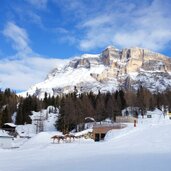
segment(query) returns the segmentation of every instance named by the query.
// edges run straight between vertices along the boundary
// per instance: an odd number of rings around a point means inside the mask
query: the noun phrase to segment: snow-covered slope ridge
[[[90,54],[85,54],[79,57],[72,59],[66,64],[62,67],[56,67],[49,73],[44,81],[33,86],[26,92],[19,94],[25,96],[27,93],[33,95],[33,94],[39,97],[43,97],[45,92],[55,96],[60,94],[74,91],[75,86],[78,91],[83,92],[87,92],[92,91],[95,93],[99,91],[103,92],[110,91],[114,91],[120,87],[127,89],[131,88],[136,89],[141,85],[145,86],[152,91],[163,91],[167,88],[171,88],[171,59],[161,54],[155,53],[150,51],[146,49],[138,48],[134,48],[126,49],[119,50],[109,45],[102,53],[96,55]]]

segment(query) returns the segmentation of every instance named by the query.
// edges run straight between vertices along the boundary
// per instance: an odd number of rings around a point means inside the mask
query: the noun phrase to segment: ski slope
[[[67,143],[53,144],[50,138],[56,132],[43,132],[35,136],[29,140],[18,149],[8,150],[0,149],[0,170],[5,171],[48,171],[91,171],[129,171],[171,171],[171,121],[166,116],[165,119],[160,110],[156,110],[151,113],[153,117],[149,119],[139,119],[137,127],[133,127],[133,124],[128,124],[128,127],[121,130],[112,130],[107,134],[104,142],[95,142],[91,140],[84,140],[86,139],[77,140],[72,143]]]

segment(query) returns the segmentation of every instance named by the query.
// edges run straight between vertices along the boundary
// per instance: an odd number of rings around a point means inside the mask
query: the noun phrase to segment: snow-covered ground
[[[17,125],[16,129],[18,134],[23,137],[31,137],[35,135],[36,133],[36,128],[40,122],[36,121],[40,119],[42,120],[43,128],[44,131],[49,132],[55,131],[56,129],[54,125],[58,115],[59,111],[58,109],[52,106],[48,106],[48,108],[44,110],[39,111],[41,112],[36,112],[32,111],[32,115],[30,116],[32,121],[32,124],[21,125]]]
[[[133,127],[133,124],[128,124],[128,127],[121,130],[112,130],[107,135],[104,142],[95,142],[89,139],[81,139],[71,143],[52,143],[51,136],[55,134],[61,134],[58,132],[42,132],[28,140],[19,148],[17,149],[8,150],[0,149],[0,171],[48,171],[46,170],[53,171],[94,171],[133,171],[171,171],[171,121],[168,117],[164,117],[159,110],[155,110],[152,114],[152,118],[139,119],[137,127]]]

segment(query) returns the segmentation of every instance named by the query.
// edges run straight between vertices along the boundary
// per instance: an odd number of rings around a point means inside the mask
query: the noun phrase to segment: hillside
[[[113,92],[120,88],[125,89],[130,89],[136,90],[140,85],[145,87],[154,92],[158,91],[161,92],[171,87],[171,59],[168,57],[158,53],[153,52],[149,50],[140,48],[134,48],[126,49],[119,50],[109,45],[106,49],[99,54],[95,55],[91,54],[85,54],[81,56],[72,59],[62,67],[55,68],[49,73],[44,81],[33,86],[27,91],[19,95],[26,96],[26,94],[35,95],[41,98],[43,98],[46,91],[50,96],[54,95],[54,96],[75,91],[82,92],[87,92],[92,91],[96,94],[99,90],[102,92],[106,92],[108,91]]]

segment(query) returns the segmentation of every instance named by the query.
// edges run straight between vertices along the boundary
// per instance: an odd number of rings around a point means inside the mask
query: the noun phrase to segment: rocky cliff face
[[[43,97],[45,92],[49,93],[51,95],[57,95],[74,91],[75,87],[77,91],[84,92],[92,91],[96,93],[100,90],[100,91],[104,92],[109,91],[114,91],[119,88],[128,89],[137,89],[141,85],[146,87],[152,91],[163,91],[167,88],[171,88],[171,59],[161,54],[155,53],[150,51],[146,49],[138,48],[134,48],[119,50],[109,45],[101,54],[95,55],[87,54],[73,59],[61,69],[56,68],[51,71],[48,75],[45,81],[41,83],[37,84],[28,90],[28,93]]]

